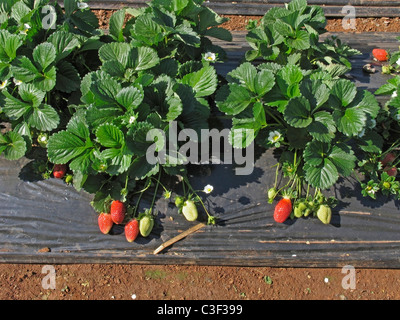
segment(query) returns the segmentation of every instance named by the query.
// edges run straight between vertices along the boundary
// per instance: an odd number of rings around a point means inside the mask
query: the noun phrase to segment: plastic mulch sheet
[[[317,218],[304,218],[289,220],[281,225],[273,221],[273,205],[267,203],[266,191],[274,182],[276,160],[273,150],[264,151],[256,148],[254,169],[250,175],[235,176],[235,165],[223,164],[190,167],[190,178],[195,189],[201,189],[207,184],[214,185],[214,191],[207,196],[206,205],[210,212],[220,218],[218,225],[204,227],[156,254],[152,252],[164,242],[198,223],[186,221],[177,211],[172,202],[161,197],[157,200],[155,210],[157,215],[155,228],[148,238],[139,237],[132,244],[126,241],[122,226],[114,226],[109,235],[100,234],[97,224],[97,215],[90,205],[93,196],[83,191],[79,192],[58,179],[40,180],[31,173],[31,159],[26,158],[11,162],[0,157],[0,262],[7,263],[124,263],[147,264],[192,264],[205,265],[342,267],[346,265],[369,268],[400,268],[400,204],[397,200],[383,198],[375,201],[362,197],[356,181],[351,178],[341,180],[327,193],[339,199],[339,204],[333,211],[331,225],[323,225]],[[365,75],[354,70],[354,78],[359,86],[383,83],[386,79],[362,81]],[[366,55],[353,62],[360,65],[368,59]],[[151,201],[151,195],[143,198],[143,206]],[[237,57],[232,56],[236,51],[232,46],[230,53],[233,62]]]

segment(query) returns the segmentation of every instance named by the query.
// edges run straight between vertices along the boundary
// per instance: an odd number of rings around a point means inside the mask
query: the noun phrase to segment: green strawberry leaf
[[[10,131],[5,134],[0,136],[0,154],[3,154],[7,160],[15,160],[19,159],[24,156],[27,150],[27,146],[25,141],[23,137],[18,133],[13,131]]]
[[[72,53],[72,51],[80,46],[80,43],[78,39],[74,34],[61,30],[59,30],[50,35],[47,40],[50,43],[55,47],[56,53],[55,63],[65,59],[67,57]]]
[[[315,167],[310,165],[306,162],[303,168],[305,172],[305,177],[308,183],[313,187],[323,189],[327,189],[333,185],[338,180],[339,176],[337,169],[333,163],[328,159],[323,159],[321,164]]]
[[[12,6],[11,11],[11,18],[13,18],[18,24],[30,21],[25,18],[31,15],[32,11],[23,1],[18,1]]]
[[[223,112],[229,115],[237,115],[248,107],[252,102],[252,97],[249,91],[244,87],[235,83],[230,83],[222,87],[218,91],[216,95],[216,103],[219,109]]]
[[[131,165],[129,169],[129,177],[135,180],[142,180],[153,175],[157,174],[160,168],[159,164],[151,164],[147,161],[146,156],[141,156],[143,157],[137,157],[133,160]]]
[[[251,121],[247,122],[242,122],[234,124],[231,129],[229,134],[228,139],[233,148],[240,149],[242,149],[248,147],[254,140],[257,133],[254,129],[254,123]]]
[[[54,108],[49,105],[45,104],[41,104],[38,106],[34,106],[25,116],[26,121],[30,126],[35,128],[41,131],[51,131],[54,129],[56,129],[60,121],[59,115]]]
[[[324,143],[316,141],[311,141],[313,142],[309,142],[304,150],[303,155],[305,163],[315,167],[320,165],[323,163],[323,159],[329,154],[330,150],[330,144],[328,143]]]
[[[284,117],[287,122],[292,126],[298,128],[304,128],[308,126],[312,123],[313,119],[311,113],[311,107],[309,101],[305,98],[301,96],[301,97],[292,98],[288,103],[285,109],[284,113]]]
[[[232,41],[232,35],[230,31],[226,29],[217,27],[213,27],[205,30],[204,35],[207,36],[219,39],[225,41]]]
[[[111,124],[104,124],[97,128],[96,133],[96,137],[98,142],[103,146],[109,148],[120,148],[125,144],[125,140],[123,132],[116,126]]]
[[[159,58],[155,49],[148,47],[140,47],[138,48],[132,48],[128,59],[128,67],[132,68],[137,71],[142,71],[147,70],[153,67],[159,63]]]
[[[384,140],[382,136],[378,133],[375,131],[369,130],[371,131],[366,132],[364,136],[357,140],[358,147],[362,150],[366,152],[373,153],[377,153],[381,152],[382,149],[384,144]]]
[[[119,116],[124,115],[124,111],[119,107],[112,105],[95,106],[93,105],[87,108],[86,115],[86,119],[88,123],[90,128],[96,128],[101,125],[105,123],[111,123]]]
[[[33,82],[35,86],[39,89],[43,91],[50,91],[54,88],[56,84],[57,74],[56,68],[57,67],[53,66],[52,67],[41,74],[35,78]]]
[[[350,176],[353,171],[357,159],[354,154],[354,153],[350,147],[344,144],[338,144],[333,146],[329,154],[329,158],[336,167],[339,174],[345,177]]]
[[[83,173],[88,173],[90,168],[91,163],[94,159],[94,150],[92,142],[89,140],[85,140],[71,132],[67,129],[56,133],[50,136],[47,147],[48,155],[49,160],[54,163],[63,164],[70,162],[69,167],[73,170],[79,171]]]
[[[17,35],[12,34],[7,30],[4,29],[0,30],[0,60],[4,62],[7,61],[11,61],[16,58],[17,51],[19,47],[23,44],[21,40]]]
[[[320,111],[313,114],[314,120],[307,128],[308,131],[313,138],[319,141],[324,142],[329,142],[335,137],[336,127],[331,114],[325,111]]]
[[[300,87],[300,91],[303,96],[309,101],[312,110],[321,106],[328,101],[330,94],[330,89],[320,80],[312,80],[306,79],[301,82]]]
[[[105,62],[110,60],[114,60],[119,62],[122,66],[127,67],[128,57],[130,53],[130,45],[127,43],[112,42],[110,43],[105,44],[99,49],[98,53],[99,57],[102,62]]]
[[[56,77],[56,84],[55,88],[63,92],[70,93],[79,89],[81,80],[79,73],[71,63],[65,60],[61,60],[56,66],[57,70]]]
[[[128,110],[132,110],[137,108],[141,103],[143,101],[144,95],[143,91],[131,86],[132,87],[126,87],[119,91],[117,95],[116,96],[116,101],[122,106]]]
[[[83,109],[79,109],[73,116],[70,120],[67,125],[67,131],[81,138],[86,141],[90,139],[90,132],[87,125],[85,117],[85,113]]]
[[[352,107],[344,110],[335,110],[333,113],[333,118],[339,131],[350,137],[358,135],[362,131],[365,126],[367,118],[364,112],[360,109],[356,107]]]
[[[308,32],[304,30],[297,30],[295,36],[295,38],[288,38],[287,41],[287,45],[292,48],[299,50],[304,50],[309,49],[311,45],[310,42],[310,37]]]
[[[128,138],[127,145],[129,149],[133,154],[141,157],[146,155],[147,150],[155,141],[147,141],[148,132],[156,128],[150,123],[144,121],[142,122],[136,122],[131,128],[128,133]],[[161,140],[161,139],[156,141],[157,150],[160,150],[164,147],[165,141]]]
[[[350,147],[344,144],[339,144],[332,146],[328,143],[319,142],[314,140],[308,143],[303,153],[305,163],[303,168],[306,173],[305,178],[313,187],[325,189],[329,188],[336,182],[339,177],[339,174],[343,176],[349,176],[355,167],[355,164],[357,159]]]
[[[340,102],[342,106],[346,106],[350,104],[353,100],[357,94],[357,90],[355,84],[350,81],[351,80],[341,79],[334,83],[333,87],[332,88],[332,92],[333,96],[337,98]]]
[[[254,86],[255,92],[259,97],[263,96],[273,88],[275,84],[275,77],[272,71],[264,69],[257,74],[257,75],[254,81]]]
[[[229,72],[227,76],[230,77],[237,79],[246,86],[246,88],[250,91],[254,93],[256,92],[255,87],[255,82],[257,74],[257,70],[255,66],[249,62],[245,62],[235,69],[233,71]]]
[[[289,64],[281,68],[278,72],[279,75],[289,86],[292,85],[300,83],[303,78],[303,74],[299,66]]]
[[[356,101],[362,100],[361,101],[357,103],[357,107],[364,111],[364,112],[368,114],[373,118],[377,117],[378,114],[380,110],[381,109],[379,104],[374,95],[370,92],[366,90],[362,90],[364,91],[358,91],[355,100]],[[359,96],[360,98],[357,97]]]
[[[39,72],[35,66],[30,59],[25,56],[18,56],[12,63],[11,70],[15,78],[15,79],[19,80],[23,82],[29,82],[33,80],[40,75]]]
[[[44,71],[55,61],[56,57],[56,50],[53,44],[52,44],[48,42],[45,42],[38,45],[37,45],[33,51],[33,58],[34,60],[41,69],[39,70]]]
[[[33,106],[39,106],[42,102],[46,94],[47,93],[43,91],[38,89],[32,84],[30,84],[22,83],[19,87],[18,92],[22,100],[28,103]]]
[[[5,99],[5,103],[2,108],[3,112],[11,119],[9,120],[17,120],[19,119],[26,113],[30,110],[32,106],[28,103],[27,103],[8,94]]]
[[[217,75],[215,69],[211,66],[206,66],[198,71],[191,73],[187,74],[182,78],[181,83],[191,86],[194,90],[196,97],[201,97],[208,96],[214,93],[217,87],[218,82]]]
[[[123,28],[125,17],[125,13],[126,15],[125,9],[120,9],[112,14],[112,15],[109,22],[109,30],[110,34],[114,39],[115,40],[119,42],[123,42],[124,40],[123,32]]]
[[[98,19],[92,10],[76,10],[69,18],[70,23],[75,26],[78,29],[89,36],[93,35],[96,31],[96,30],[99,26],[99,22]]]
[[[133,38],[141,41],[150,46],[156,45],[163,40],[164,36],[164,31],[160,25],[154,21],[154,16],[148,14],[144,14],[137,17],[137,18],[133,27],[130,31]]]

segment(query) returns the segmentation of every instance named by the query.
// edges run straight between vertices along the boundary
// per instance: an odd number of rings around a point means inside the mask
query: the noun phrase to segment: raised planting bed
[[[292,1],[289,15],[314,12],[295,33],[287,25],[294,21],[282,12],[276,28],[290,33],[285,40],[265,31],[271,17],[266,16],[264,25],[254,24],[249,31],[229,33],[217,27],[225,21],[207,8],[201,28],[188,30],[188,17],[164,4],[158,13],[168,28],[158,19],[145,23],[154,12],[117,11],[107,35],[80,21],[94,15],[72,0],[68,4],[62,30],[55,30],[47,40],[34,45],[36,27],[23,24],[24,30],[13,20],[1,31],[16,43],[2,56],[10,58],[2,78],[2,133],[0,143],[0,222],[1,263],[108,263],[318,267],[400,268],[399,181],[381,163],[384,154],[397,152],[397,102],[398,34],[338,34],[339,42],[324,42],[333,35],[323,32],[324,20],[320,10],[301,1]],[[246,141],[234,135],[229,139],[239,151],[254,152],[254,165],[248,174],[237,175],[243,163],[229,163],[224,156],[232,144],[225,144],[213,158],[223,160],[219,163],[203,162],[173,165],[172,161],[155,165],[146,162],[145,153],[153,142],[160,153],[163,139],[145,141],[150,128],[162,128],[165,133],[174,120],[197,133],[202,128],[235,129],[255,129],[254,141]],[[98,218],[101,213],[109,214],[116,200],[124,204],[123,222],[115,222],[103,233],[99,231]],[[155,220],[146,231],[143,225],[130,243],[126,226],[132,217],[144,221]],[[285,194],[289,195],[292,207],[282,221],[276,217],[275,208]],[[371,53],[376,47],[389,51],[389,61],[378,62]],[[143,17],[124,25],[126,12]],[[297,210],[297,204],[306,200],[309,213]],[[55,165],[66,165],[66,171],[57,176]],[[362,70],[367,63],[376,69],[373,74]],[[20,49],[30,58],[21,58]],[[181,234],[179,241],[168,242]],[[152,34],[145,27],[159,31]]]
[[[316,0],[307,2],[311,5],[317,5],[322,7],[326,16],[330,18],[338,18],[346,16],[349,12],[342,8],[346,6],[351,6],[355,9],[356,17],[398,17],[400,14],[400,2],[396,0],[379,1],[375,0],[351,0],[347,1],[337,0]],[[263,16],[265,12],[274,7],[282,7],[291,1],[275,0],[240,0],[236,1],[226,0],[219,0],[217,1],[208,1],[204,4],[219,14],[238,15],[254,15]],[[97,0],[88,2],[92,9],[110,9],[115,10],[124,7],[143,7],[149,1],[143,0]]]

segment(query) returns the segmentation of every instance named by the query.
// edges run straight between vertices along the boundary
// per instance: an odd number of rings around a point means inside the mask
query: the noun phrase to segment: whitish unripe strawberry
[[[320,205],[319,209],[317,211],[317,216],[320,221],[325,224],[329,224],[331,220],[332,214],[331,208],[329,206],[325,205]]]
[[[277,192],[276,188],[273,187],[269,189],[267,194],[268,196],[268,202],[271,203],[272,203],[275,198],[277,194]]]
[[[197,208],[195,204],[192,200],[186,200],[183,205],[182,210],[182,212],[185,217],[188,221],[195,221],[198,217],[198,213]]]
[[[139,227],[140,233],[143,237],[147,237],[151,232],[153,228],[154,224],[154,220],[150,213],[149,214],[142,217],[139,222]]]

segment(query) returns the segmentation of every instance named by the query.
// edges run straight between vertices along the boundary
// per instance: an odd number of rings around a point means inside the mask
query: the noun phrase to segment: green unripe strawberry
[[[154,220],[151,214],[147,214],[140,219],[139,224],[139,228],[140,234],[144,237],[148,237],[151,232],[153,228],[154,224]]]
[[[304,215],[306,208],[307,210],[307,205],[303,202],[301,202],[297,204],[294,209],[294,216],[298,218],[302,217]]]
[[[184,198],[180,196],[177,196],[175,199],[175,204],[177,208],[181,208],[183,206],[184,202]]]
[[[37,141],[41,147],[46,148],[48,143],[48,138],[49,138],[47,133],[41,133],[40,135],[39,133],[39,137],[38,135]]]
[[[277,194],[277,191],[274,187],[269,189],[267,194],[268,196],[268,202],[271,203],[272,203],[275,198]]]
[[[182,212],[185,217],[188,221],[195,221],[198,217],[198,213],[197,208],[195,204],[192,200],[186,200],[183,205],[182,210]]]
[[[320,205],[319,209],[317,211],[317,216],[320,221],[325,224],[329,224],[331,220],[332,213],[331,208],[325,205]]]
[[[73,175],[69,174],[67,174],[65,178],[65,182],[68,184],[72,183],[73,181]]]

